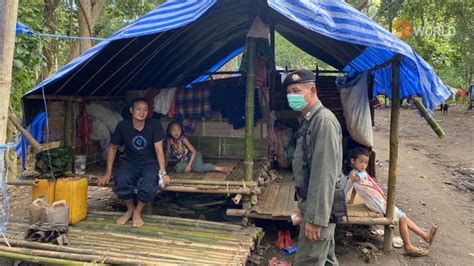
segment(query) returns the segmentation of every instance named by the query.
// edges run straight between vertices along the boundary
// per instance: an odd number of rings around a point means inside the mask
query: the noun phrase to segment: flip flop
[[[435,236],[439,227],[437,224],[432,224],[433,226],[430,230],[430,240],[429,245],[431,246],[433,242]]]
[[[392,245],[396,248],[400,248],[404,246],[404,245],[403,241],[401,237],[396,236],[392,238]]]
[[[417,251],[413,252],[405,252],[404,256],[415,257],[419,257],[426,256],[429,252],[428,250],[424,248],[419,247],[418,246]]]

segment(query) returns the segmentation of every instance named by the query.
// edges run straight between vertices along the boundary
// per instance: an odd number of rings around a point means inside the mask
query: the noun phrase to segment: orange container
[[[40,197],[43,194],[45,198],[48,203],[51,203],[55,201],[55,182],[47,179],[37,179],[34,181],[34,185],[32,189],[32,201],[34,201]]]
[[[88,193],[88,178],[61,178],[56,180],[55,199],[56,201],[65,200],[69,208],[69,223],[73,224],[85,219],[87,215],[87,211],[88,203],[87,205]]]

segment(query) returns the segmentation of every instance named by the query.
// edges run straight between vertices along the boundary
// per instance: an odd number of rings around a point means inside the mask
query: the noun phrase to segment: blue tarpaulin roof
[[[24,96],[40,93],[43,88],[46,94],[88,96],[105,96],[122,95],[128,90],[144,89],[148,87],[168,87],[174,85],[185,85],[197,79],[196,73],[204,73],[210,70],[215,71],[217,66],[245,45],[245,37],[253,20],[252,13],[252,0],[170,0],[114,34],[77,58],[35,87]],[[258,2],[261,17],[263,21],[272,21],[280,34],[304,51],[341,70],[353,75],[364,72],[391,59],[398,53],[404,56],[401,65],[401,97],[421,96],[426,106],[431,109],[449,97],[449,91],[429,65],[414,52],[412,48],[362,13],[342,1],[336,0],[268,0]],[[375,93],[390,95],[390,66],[375,72]]]

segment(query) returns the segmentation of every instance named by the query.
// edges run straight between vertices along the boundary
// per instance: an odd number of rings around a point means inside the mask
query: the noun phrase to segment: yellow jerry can
[[[34,185],[32,189],[32,201],[34,201],[40,197],[43,194],[45,198],[48,203],[53,203],[55,200],[55,186],[56,182],[51,180],[45,179],[37,179],[34,181]]]
[[[88,206],[87,202],[88,198],[88,178],[60,178],[56,180],[55,199],[56,201],[65,200],[69,208],[69,221],[71,225],[85,219],[87,215],[87,210]]]

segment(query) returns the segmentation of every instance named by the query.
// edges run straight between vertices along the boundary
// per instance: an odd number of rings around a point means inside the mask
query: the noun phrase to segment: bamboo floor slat
[[[86,220],[70,227],[68,234],[70,241],[70,246],[58,246],[50,244],[23,241],[28,224],[24,221],[11,221],[8,227],[8,240],[14,249],[8,249],[4,244],[0,244],[0,256],[13,257],[25,255],[27,261],[45,261],[52,258],[66,260],[73,262],[112,264],[122,263],[129,265],[143,264],[162,265],[244,265],[254,246],[257,238],[262,229],[252,226],[246,227],[229,224],[160,216],[143,216],[145,224],[142,228],[133,228],[131,223],[121,226],[116,224],[115,220],[122,214],[109,212],[98,212],[89,214]]]
[[[294,199],[295,190],[291,172],[278,172],[282,178],[280,182],[270,184],[262,189],[262,195],[258,202],[254,211],[248,216],[252,216],[252,213],[259,217],[266,216],[270,219],[273,217],[286,217],[289,219],[293,211],[298,210],[297,203]],[[368,224],[385,223],[387,222],[383,215],[372,211],[367,208],[362,201],[362,199],[357,195],[354,204],[347,205],[347,216],[345,219],[345,223],[351,224],[351,221],[355,221],[359,224],[366,222]]]

